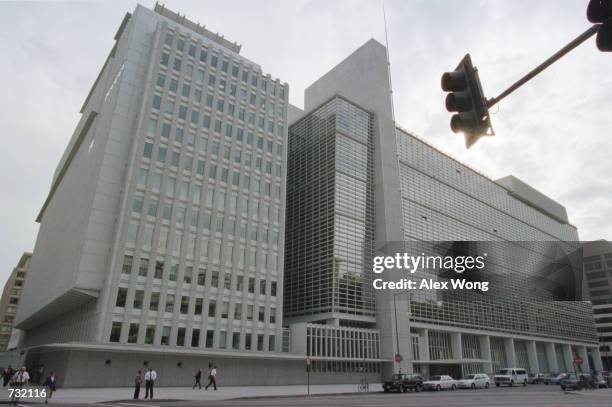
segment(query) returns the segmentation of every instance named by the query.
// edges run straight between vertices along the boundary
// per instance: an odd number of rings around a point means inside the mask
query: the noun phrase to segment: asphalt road
[[[70,404],[71,407],[197,407],[201,406],[236,407],[264,407],[281,406],[286,407],[317,406],[347,406],[366,407],[373,406],[396,407],[447,407],[451,406],[470,407],[511,407],[515,406],[530,407],[612,407],[612,389],[602,389],[585,392],[562,392],[558,386],[533,385],[527,387],[499,388],[434,392],[407,393],[401,394],[376,392],[356,394],[311,396],[246,398],[216,401],[112,401],[100,403],[82,404]],[[25,407],[39,405],[25,402],[21,405]]]

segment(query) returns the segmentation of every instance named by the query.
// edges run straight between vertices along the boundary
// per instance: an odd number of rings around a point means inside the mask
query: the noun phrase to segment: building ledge
[[[86,303],[96,300],[99,294],[98,290],[89,290],[76,288],[72,288],[49,303],[24,319],[19,321],[15,324],[15,328],[25,330],[31,329],[39,325],[55,318],[73,309],[81,306]]]

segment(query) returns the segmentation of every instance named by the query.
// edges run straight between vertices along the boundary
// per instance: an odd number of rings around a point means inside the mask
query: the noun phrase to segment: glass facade
[[[349,320],[355,315],[374,317],[375,312],[374,296],[371,284],[370,259],[373,253],[373,228],[374,216],[372,182],[373,173],[372,162],[372,114],[339,97],[335,97],[291,126],[289,134],[285,268],[285,286],[284,313],[286,317],[311,316],[334,313],[336,318]]]
[[[410,306],[412,321],[441,325],[470,328],[591,342],[597,340],[593,331],[593,317],[588,302],[560,301],[554,290],[539,282],[537,273],[550,258],[555,249],[570,252],[578,248],[576,228],[570,224],[559,222],[513,196],[501,185],[465,166],[410,134],[398,129],[397,134],[402,198],[404,237],[407,242],[469,241],[482,242],[485,251],[496,251],[497,264],[487,264],[487,279],[497,278],[498,284],[492,282],[491,291],[485,296],[477,291],[458,290],[441,293],[428,290],[413,293]],[[442,280],[446,278],[433,270],[425,277]]]

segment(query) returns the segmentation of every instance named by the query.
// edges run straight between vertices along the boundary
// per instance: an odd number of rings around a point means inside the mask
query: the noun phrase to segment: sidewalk
[[[246,397],[281,396],[298,396],[307,394],[307,385],[289,385],[287,386],[247,386],[219,387],[219,391],[199,389],[194,390],[190,387],[160,387],[154,389],[155,399],[162,400],[222,400]],[[122,387],[124,388],[90,388],[58,389],[48,405],[63,405],[71,403],[101,403],[106,401],[129,400],[133,397],[133,388]],[[341,384],[339,385],[310,385],[310,394],[357,393],[357,384]],[[7,388],[0,388],[0,400],[4,401],[9,399],[9,393]],[[382,389],[380,383],[370,383],[370,391],[378,391]],[[144,396],[145,389],[142,385],[140,396],[141,400]],[[37,402],[42,400],[36,399],[29,399],[30,402]],[[26,398],[21,401],[27,404]]]

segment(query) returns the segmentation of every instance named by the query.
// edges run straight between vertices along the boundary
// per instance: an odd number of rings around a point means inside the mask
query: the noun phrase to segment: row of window
[[[164,272],[166,268],[164,260],[156,260],[155,263],[153,279],[162,279],[167,276],[169,281],[176,281],[179,273],[179,263],[172,264],[167,273]],[[192,266],[185,266],[183,283],[190,284],[195,281],[197,285],[204,286],[206,281],[206,269],[200,268],[196,272]],[[225,271],[224,275],[223,288],[228,290],[233,288],[236,291],[243,291],[245,279],[243,275],[237,275],[234,288],[231,284],[231,273]],[[122,266],[122,274],[130,274],[135,271],[133,266],[134,260],[132,255],[125,254]],[[147,276],[149,267],[149,259],[142,257],[138,269],[138,276]],[[215,288],[219,288],[219,271],[213,270],[211,273],[210,287]],[[248,293],[255,294],[255,277],[249,277],[247,283]],[[267,283],[265,279],[259,279],[259,295],[266,295]],[[272,297],[276,297],[277,293],[277,281],[270,281],[270,293]]]
[[[244,350],[253,350],[264,351],[264,334],[257,334],[255,344],[252,343],[254,336],[250,333],[244,334]],[[128,329],[127,343],[137,343],[140,329],[140,324],[136,323],[130,323]],[[119,342],[121,338],[121,334],[123,323],[113,321],[109,341],[112,342]],[[144,344],[153,345],[155,340],[156,325],[147,325],[144,337]],[[159,344],[169,346],[171,337],[171,326],[163,326],[160,337]],[[178,327],[177,332],[175,346],[186,346],[186,338],[187,330],[183,327]],[[192,329],[190,347],[200,347],[200,329]],[[214,344],[214,337],[215,331],[207,329],[205,341],[203,345],[207,348],[212,348]],[[227,348],[227,331],[218,331],[218,347],[222,349]],[[232,332],[231,349],[240,349],[241,332]],[[275,351],[275,335],[268,335],[268,351]]]
[[[160,292],[152,291],[150,297],[148,311],[163,311],[167,313],[173,313],[175,308],[175,294],[167,294],[164,299],[164,304],[160,307]],[[194,303],[194,307],[190,313],[189,309],[190,301],[190,296],[181,296],[180,305],[179,310],[181,314],[189,314],[199,316],[203,315],[204,299],[200,297],[195,299]],[[228,319],[230,315],[230,306],[229,301],[223,301],[221,305],[220,312],[217,311],[217,300],[211,299],[208,303],[208,310],[206,315],[212,318],[216,317],[218,313],[221,319]],[[128,287],[119,287],[115,304],[116,307],[125,308],[127,304]],[[144,305],[144,290],[135,290],[132,309],[142,310]],[[243,303],[234,303],[233,318],[237,320],[242,320]],[[246,321],[254,321],[254,305],[246,303],[245,312]],[[265,306],[258,306],[258,322],[265,322]],[[272,324],[276,322],[276,308],[270,308],[269,323]],[[265,281],[263,281],[264,286],[265,288]]]
[[[280,199],[281,193],[281,184],[276,184],[273,186],[271,182],[265,179],[258,177],[254,177],[253,182],[253,192],[277,199]],[[242,177],[242,188],[249,191],[251,187],[251,176],[244,174],[238,169],[232,170],[231,185],[240,187]],[[230,183],[230,168],[223,166],[217,179],[218,166],[211,163],[209,167],[209,179],[216,180],[226,183]],[[157,162],[165,164],[167,155],[167,147],[159,145],[157,153]],[[153,144],[145,141],[143,157],[147,159],[152,159]],[[194,193],[201,193],[201,185],[193,185],[194,192],[193,199],[199,203],[200,195]],[[198,162],[196,172],[200,175],[204,176],[204,162]],[[168,185],[169,191],[175,191],[176,187],[175,182]],[[266,168],[266,172],[271,171],[271,161]],[[188,181],[183,181],[183,184],[188,185]],[[187,193],[183,196],[187,199]]]
[[[174,45],[174,39],[176,38],[176,44],[175,48],[177,54],[187,53],[187,57],[194,60],[198,59],[201,63],[206,64],[211,68],[218,69],[225,74],[230,74],[234,79],[240,77],[245,84],[249,83],[249,71],[243,70],[240,76],[240,65],[233,61],[231,61],[223,55],[219,56],[219,52],[211,52],[205,47],[190,41],[186,48],[186,44],[189,41],[180,35],[176,36],[174,32],[168,31],[165,36],[164,41],[164,45],[171,47]],[[270,81],[270,88],[268,89],[268,79],[263,77],[261,79],[255,72],[251,72],[250,77],[250,82],[251,86],[258,87],[264,92],[268,93],[269,89],[271,95],[278,96],[283,101],[286,95],[284,86],[278,86],[279,94],[277,95],[277,85],[275,81]],[[181,64],[181,59],[176,56],[172,68],[180,72]],[[163,52],[161,59],[167,66],[169,59],[169,53]]]
[[[230,160],[230,146],[233,138],[239,144],[244,144],[246,147],[253,148],[272,155],[274,151],[274,142],[259,134],[256,136],[254,132],[250,130],[245,131],[242,127],[235,127],[230,123],[225,123],[224,137],[227,142],[223,147],[223,159]],[[161,139],[169,139],[172,132],[172,124],[164,120],[160,127],[158,123],[159,119],[155,117],[150,117],[147,126],[147,134],[151,136],[156,136],[159,127]],[[174,143],[182,144],[184,140],[187,146],[195,149],[197,138],[195,132],[189,131],[186,137],[184,128],[177,125],[174,129]],[[213,123],[214,132],[218,134],[222,132],[223,121],[219,118],[214,118],[205,114],[203,117],[202,126],[208,130]],[[208,138],[204,134],[200,139],[197,147],[201,153],[206,154],[208,147]],[[219,156],[220,148],[220,140],[212,138],[210,153],[215,156]],[[276,154],[280,161],[283,157],[283,144],[281,140],[276,147]],[[197,112],[193,111],[190,119],[197,123],[199,117]],[[249,168],[251,161],[245,163]],[[234,162],[236,159],[236,155],[234,155]]]
[[[196,108],[202,106],[212,111],[215,105],[217,110],[221,114],[225,113],[233,120],[236,116],[240,121],[245,122],[246,103],[253,110],[248,113],[248,124],[255,126],[255,111],[259,109],[259,128],[263,131],[267,130],[272,135],[282,136],[283,123],[285,108],[283,104],[276,104],[255,93],[248,93],[246,89],[239,88],[233,83],[229,84],[227,111],[225,110],[226,102],[224,98],[227,87],[225,80],[221,79],[219,83],[219,90],[223,93],[215,98],[215,93],[209,93],[210,89],[214,92],[216,77],[210,73],[208,83],[208,92],[185,81],[179,83],[179,79],[171,76],[169,80],[164,72],[160,72],[157,78],[156,85],[158,92],[167,89],[169,98],[164,104],[164,113],[175,115],[175,100],[180,97],[181,101],[178,111],[179,118],[186,121],[188,116],[187,111],[188,107],[185,103],[193,103],[192,112],[197,112]],[[161,94],[155,94],[153,101],[153,107],[161,111]],[[266,114],[268,117],[268,126],[264,126]],[[198,124],[198,120],[194,120],[192,115],[192,124]],[[238,110],[232,100],[239,104]],[[274,120],[279,117],[278,123]]]
[[[274,249],[269,251],[264,248],[258,248],[252,242],[247,250],[247,244],[235,245],[233,240],[227,240],[215,239],[211,247],[210,240],[204,236],[200,238],[199,246],[197,244],[197,235],[189,234],[186,238],[186,249],[184,254],[187,259],[193,259],[197,257],[209,260],[216,264],[220,264],[223,260],[226,264],[238,267],[244,267],[247,263],[250,267],[271,270],[276,270],[279,263],[278,255]],[[183,233],[176,229],[171,239],[169,239],[170,229],[160,226],[157,238],[154,243],[154,225],[146,223],[141,231],[142,237],[140,241],[144,252],[153,250],[163,257],[168,250],[174,256],[181,257],[183,244]],[[138,234],[138,224],[130,222],[126,235],[126,247],[135,247]],[[278,248],[278,232],[272,231],[273,246]],[[235,227],[235,220],[230,219],[230,226],[226,231],[230,233],[234,233],[231,227]],[[264,228],[260,240],[267,239],[268,229]],[[218,220],[216,232],[220,233],[224,230],[222,224],[220,228]],[[245,234],[246,227],[241,226],[241,236]],[[251,229],[251,236],[254,240],[257,237]],[[199,247],[200,251],[196,252]]]

